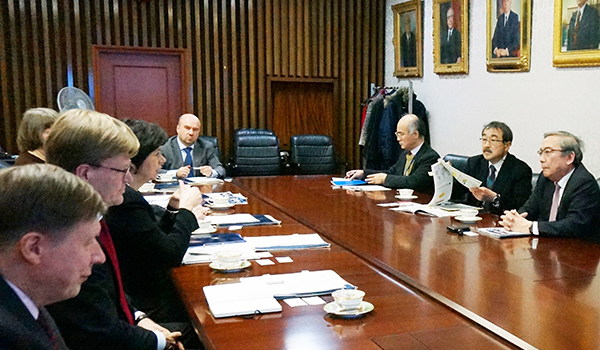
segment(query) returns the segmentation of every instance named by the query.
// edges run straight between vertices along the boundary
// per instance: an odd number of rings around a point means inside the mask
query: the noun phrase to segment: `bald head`
[[[192,114],[183,114],[179,119],[177,127],[177,132],[179,140],[186,146],[190,146],[196,142],[199,136],[200,132],[201,125],[200,121],[198,117]]]
[[[421,144],[424,140],[423,123],[416,115],[412,114],[407,114],[399,120],[397,126],[396,137],[402,149],[407,150],[413,149]]]

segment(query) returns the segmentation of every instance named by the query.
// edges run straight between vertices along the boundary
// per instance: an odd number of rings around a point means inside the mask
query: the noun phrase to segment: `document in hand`
[[[255,282],[245,283],[234,283],[208,286],[202,287],[211,312],[215,318],[276,312],[281,312],[282,308],[278,301],[274,298],[265,281],[256,280]]]
[[[297,234],[287,235],[265,236],[245,237],[244,239],[257,250],[265,251],[278,250],[303,249],[314,248],[328,248],[331,244],[325,242],[318,234],[314,233],[312,234]]]
[[[440,158],[437,163],[436,163],[431,166],[433,175],[435,192],[429,204],[431,206],[437,205],[449,201],[452,193],[453,178],[456,178],[459,183],[468,188],[475,187],[479,187],[482,182],[460,171],[453,167],[447,162]]]
[[[492,227],[488,228],[477,228],[477,232],[481,234],[489,236],[495,238],[501,239],[505,238],[518,237],[530,236],[530,233],[518,232],[509,231],[501,227]]]

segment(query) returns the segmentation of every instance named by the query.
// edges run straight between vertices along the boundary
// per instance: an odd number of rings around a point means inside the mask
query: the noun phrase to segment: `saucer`
[[[213,262],[208,266],[215,270],[222,272],[235,272],[240,271],[251,266],[251,263],[247,260],[242,260],[236,265],[229,267],[221,268],[218,261]]]
[[[370,312],[374,310],[374,305],[368,302],[362,301],[356,309],[342,310],[340,306],[334,302],[327,303],[324,307],[324,310],[328,313],[347,318],[358,317]]]
[[[482,218],[477,216],[473,217],[468,217],[458,216],[453,217],[460,222],[469,223],[473,223],[482,220]]]
[[[210,225],[209,227],[202,229],[203,228],[198,228],[198,229],[192,232],[192,234],[200,234],[213,233],[217,231],[217,227],[213,225]]]
[[[208,207],[212,209],[225,209],[230,208],[236,205],[233,203],[228,203],[226,204],[222,204],[218,205],[214,204],[207,204]]]
[[[169,182],[177,183],[178,181],[178,179],[177,178],[165,179],[158,179],[158,178],[154,180],[156,183],[171,183]]]
[[[418,198],[418,196],[414,195],[404,197],[404,196],[397,195],[394,197],[400,200],[409,200]]]

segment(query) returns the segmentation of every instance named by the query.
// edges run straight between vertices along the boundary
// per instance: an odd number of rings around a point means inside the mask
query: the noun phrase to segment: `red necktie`
[[[133,316],[129,307],[125,294],[123,287],[119,265],[115,248],[107,225],[104,220],[101,220],[101,231],[99,237],[100,242],[104,248],[113,266],[117,281],[119,292],[119,296],[121,307],[130,324],[134,324]]]

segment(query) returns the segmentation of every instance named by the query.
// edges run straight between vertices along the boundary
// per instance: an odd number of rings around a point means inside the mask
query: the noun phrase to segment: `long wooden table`
[[[600,246],[575,239],[525,237],[499,240],[483,236],[472,237],[456,235],[446,231],[446,226],[456,222],[450,218],[434,218],[391,211],[375,204],[394,200],[394,192],[350,192],[332,189],[327,176],[299,177],[283,176],[264,178],[236,178],[234,183],[375,266],[397,280],[408,284],[520,348],[558,349],[600,349],[600,280],[597,276]],[[496,225],[498,217],[486,215],[476,226],[487,227]],[[428,197],[420,195],[418,201],[427,203]],[[375,315],[372,322],[378,322],[379,315]],[[457,345],[454,348],[472,348]],[[398,322],[404,318],[397,314]]]
[[[447,350],[459,348],[489,350],[515,348],[457,314],[443,305],[389,277],[369,263],[336,243],[328,249],[302,250],[274,252],[273,256],[288,256],[293,259],[293,263],[278,263],[268,266],[259,266],[255,261],[247,271],[226,274],[212,271],[207,264],[188,265],[174,269],[172,275],[190,314],[197,331],[208,349],[261,349],[335,349],[386,350],[405,349],[424,350],[428,349]],[[322,305],[291,307],[281,301],[283,312],[260,315],[251,318],[235,317],[215,319],[211,314],[202,291],[203,286],[237,281],[239,277],[331,269],[366,292],[365,300],[374,304],[375,310],[357,319],[345,319],[326,314]],[[269,214],[283,222],[278,226],[245,227],[240,233],[245,236],[308,233],[319,231],[300,222],[280,209],[256,196],[253,192],[232,184],[225,184],[213,190],[239,192],[248,197],[249,204],[236,206],[227,213],[242,212],[258,214]],[[288,188],[292,200],[299,188]],[[309,202],[318,203],[320,196],[316,196]],[[324,301],[331,302],[331,296],[326,296]],[[264,179],[270,182],[276,178]]]

